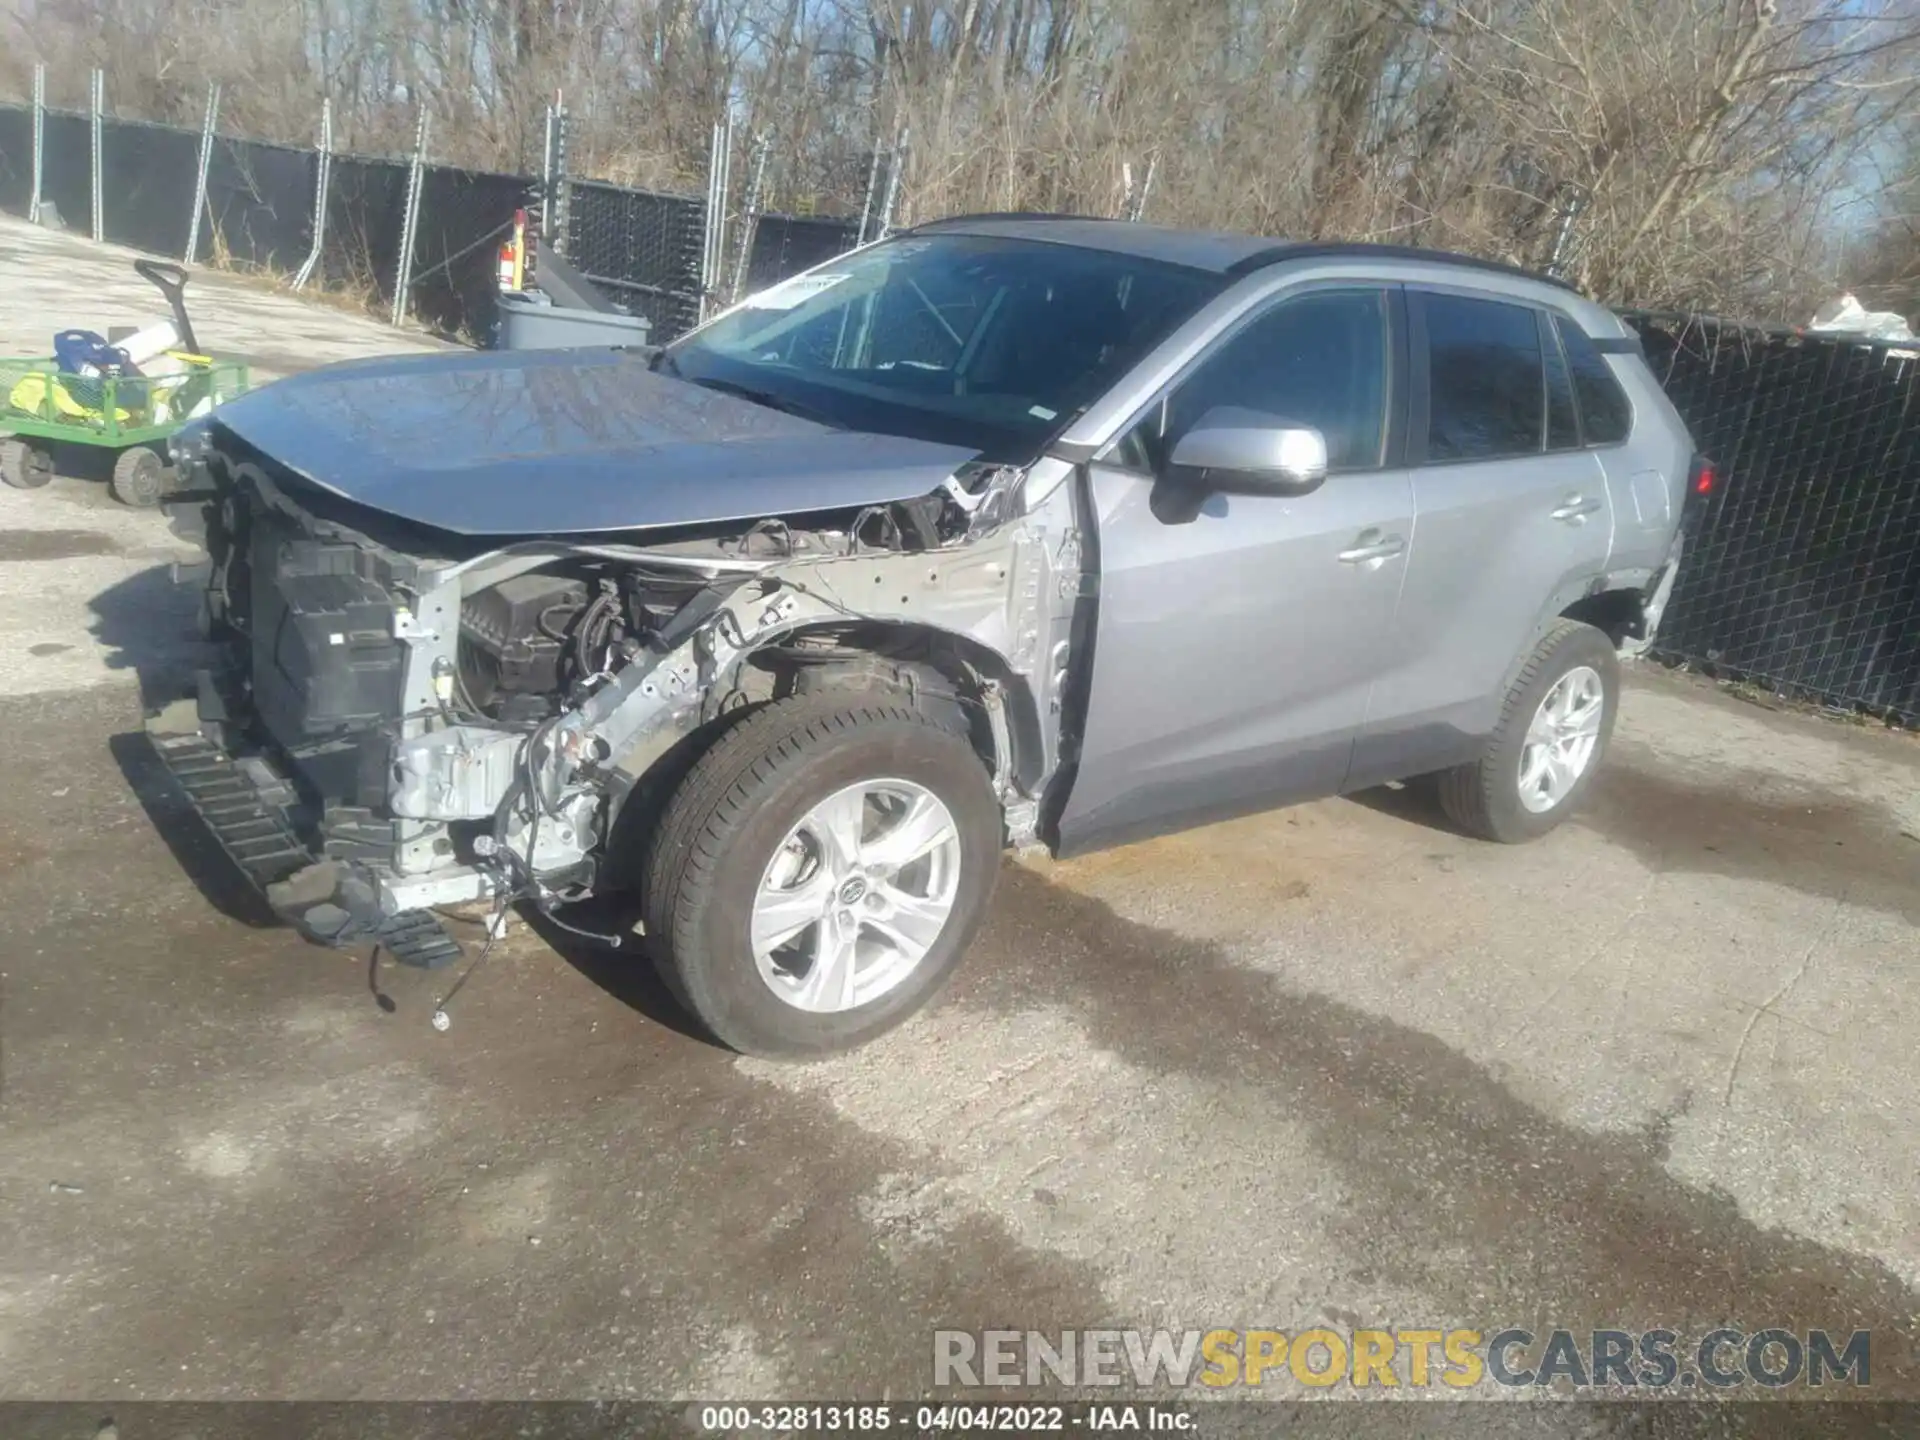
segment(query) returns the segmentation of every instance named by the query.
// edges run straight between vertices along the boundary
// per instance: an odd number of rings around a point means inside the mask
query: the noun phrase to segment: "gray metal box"
[[[639,347],[649,344],[650,322],[646,317],[559,306],[537,292],[501,293],[498,297],[497,348],[504,350],[521,350],[620,346]]]

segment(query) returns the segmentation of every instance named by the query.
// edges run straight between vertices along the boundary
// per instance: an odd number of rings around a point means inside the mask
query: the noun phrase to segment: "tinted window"
[[[1613,374],[1606,359],[1579,327],[1562,319],[1556,320],[1570,365],[1587,445],[1616,444],[1626,439],[1631,428],[1631,405]]]
[[[1429,351],[1429,413],[1427,457],[1430,461],[1484,459],[1540,453],[1544,434],[1545,404],[1541,347],[1535,311],[1524,307],[1430,293],[1424,297]]]
[[[1317,428],[1326,439],[1331,471],[1377,468],[1383,455],[1387,386],[1387,314],[1384,293],[1369,290],[1319,292],[1283,302],[1220,343],[1178,387],[1166,403],[1117,447],[1116,459],[1139,468],[1159,469],[1174,442],[1208,411],[1219,406],[1238,407]]]
[[[1547,417],[1547,447],[1549,451],[1561,451],[1580,448],[1581,439],[1571,377],[1558,342],[1549,325],[1542,337],[1546,371]],[[1546,317],[1541,316],[1542,325],[1548,325]]]

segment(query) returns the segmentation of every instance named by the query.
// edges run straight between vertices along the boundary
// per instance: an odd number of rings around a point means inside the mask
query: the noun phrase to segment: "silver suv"
[[[439,355],[328,367],[230,403],[177,447],[189,491],[177,509],[206,541],[205,620],[225,659],[149,729],[202,815],[283,916],[327,944],[377,944],[418,965],[457,957],[435,910],[526,902],[576,930],[588,895],[630,895],[643,944],[688,1007],[729,1046],[794,1057],[853,1046],[902,1021],[946,981],[986,910],[1005,845],[1075,853],[1236,813],[1430,774],[1454,823],[1492,841],[1542,836],[1578,805],[1607,744],[1618,696],[1617,652],[1650,638],[1678,565],[1683,504],[1712,481],[1620,319],[1552,282],[1456,256],[1364,246],[1297,245],[1093,220],[982,216],[927,225],[772,287],[661,350]]]

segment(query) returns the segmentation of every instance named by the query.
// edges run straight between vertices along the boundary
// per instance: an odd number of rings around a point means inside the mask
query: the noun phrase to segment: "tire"
[[[43,487],[51,481],[54,472],[51,455],[46,450],[27,441],[15,438],[0,441],[0,477],[9,486],[21,489],[34,489]]]
[[[1558,826],[1581,805],[1602,762],[1615,720],[1619,694],[1619,663],[1615,648],[1604,633],[1586,624],[1563,619],[1555,622],[1520,668],[1508,692],[1496,729],[1481,760],[1440,773],[1436,778],[1440,803],[1448,818],[1472,836],[1502,843],[1519,843],[1539,838]],[[1550,798],[1548,791],[1561,788],[1540,769],[1541,782],[1526,788],[1533,798],[1531,805],[1523,794],[1523,761],[1528,759],[1530,732],[1544,702],[1565,679],[1584,670],[1599,679],[1598,727],[1571,784]],[[1583,674],[1556,695],[1557,702],[1588,688]],[[1570,736],[1585,724],[1567,728]]]
[[[1004,821],[985,766],[966,737],[953,708],[894,693],[831,687],[771,702],[726,733],[693,767],[669,801],[646,864],[642,903],[646,931],[666,984],[719,1041],[744,1054],[777,1059],[809,1058],[851,1049],[898,1025],[929,1002],[950,978],[986,911],[998,872]],[[854,918],[850,932],[876,958],[867,973],[885,978],[887,956],[908,953],[878,927],[893,922],[837,906],[879,906],[917,886],[921,871],[942,876],[952,903],[917,963],[895,963],[898,978],[866,1000],[826,1009],[805,1009],[798,997],[819,962],[799,952],[828,943],[826,927]],[[916,799],[888,791],[888,785],[933,797],[946,811],[935,853],[843,902],[842,867],[809,831],[817,812],[856,792],[854,824],[881,835]],[[755,906],[789,862],[814,878],[792,884],[795,897],[818,886],[832,912],[791,942],[790,959],[756,957]],[[923,914],[914,927],[929,934]]]
[[[159,504],[165,492],[166,468],[157,452],[144,446],[138,446],[122,451],[116,459],[110,484],[113,495],[123,503],[133,508],[151,508]]]

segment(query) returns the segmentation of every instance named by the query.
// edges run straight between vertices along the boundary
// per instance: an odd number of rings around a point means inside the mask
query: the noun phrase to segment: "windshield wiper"
[[[701,377],[690,380],[692,384],[718,392],[735,396],[741,399],[837,429],[845,428],[838,420],[816,407],[773,391],[732,381],[710,377]]]

